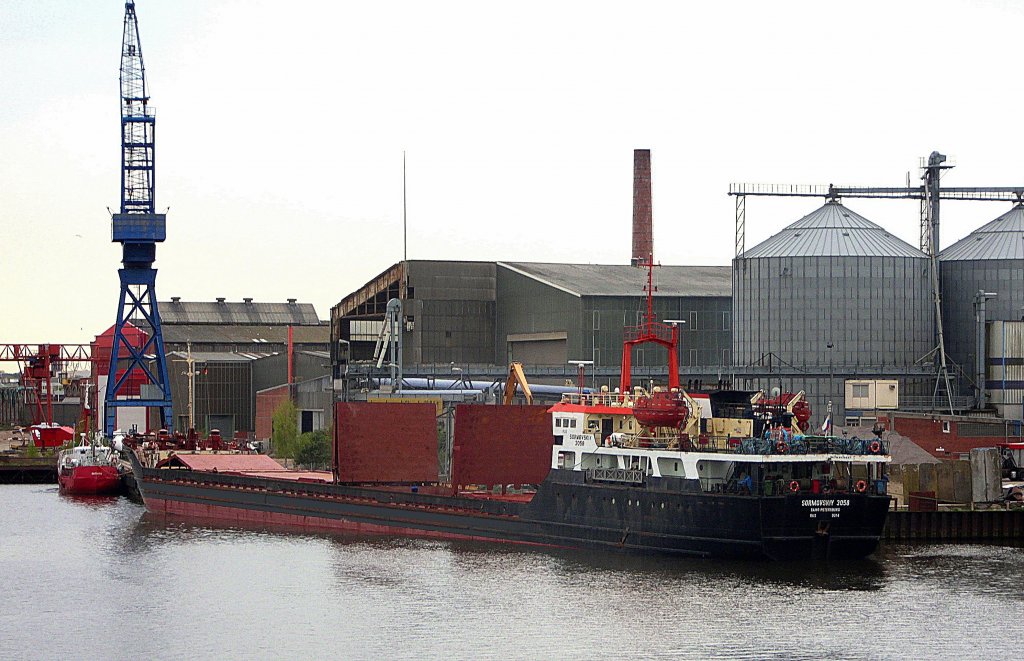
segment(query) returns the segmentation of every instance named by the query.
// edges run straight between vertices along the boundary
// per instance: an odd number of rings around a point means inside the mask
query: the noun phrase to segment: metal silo
[[[1024,206],[1018,205],[947,248],[940,253],[940,270],[942,287],[943,319],[947,352],[952,359],[974,378],[979,334],[975,305],[980,291],[996,295],[985,300],[985,318],[989,321],[1018,321],[1024,318]]]
[[[827,401],[834,401],[834,417],[842,422],[843,378],[851,377],[898,375],[935,347],[934,316],[926,255],[835,200],[829,202],[733,260],[733,354],[738,373],[746,366],[769,370],[768,387],[776,380],[783,389],[806,389],[819,418]],[[752,379],[747,386],[765,388],[766,379]]]

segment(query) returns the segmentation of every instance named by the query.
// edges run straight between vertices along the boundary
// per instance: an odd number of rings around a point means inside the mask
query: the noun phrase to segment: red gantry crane
[[[93,359],[90,345],[84,344],[0,344],[0,361],[11,361],[19,363],[23,382],[35,396],[34,401],[25,403],[34,405],[33,425],[41,425],[48,422],[51,428],[54,423],[52,382],[53,378],[66,370],[68,365],[76,363],[92,363]],[[88,412],[89,404],[83,396],[83,405]],[[43,439],[45,445],[51,445]],[[62,438],[61,441],[70,439]]]

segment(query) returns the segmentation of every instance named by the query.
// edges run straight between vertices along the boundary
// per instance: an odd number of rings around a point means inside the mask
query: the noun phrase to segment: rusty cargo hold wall
[[[452,464],[452,485],[457,491],[460,486],[474,485],[498,486],[536,484],[542,482],[550,470],[554,439],[551,419],[546,406],[503,406],[460,404],[455,408],[455,425]]]
[[[336,473],[340,483],[432,483],[438,480],[438,406],[427,403],[384,403],[342,402],[335,405],[335,427],[334,448]]]

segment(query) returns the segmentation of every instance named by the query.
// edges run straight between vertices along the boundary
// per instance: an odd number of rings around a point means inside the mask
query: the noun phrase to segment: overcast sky
[[[916,2],[501,3],[137,0],[141,39],[157,126],[157,206],[168,210],[168,240],[157,247],[158,298],[311,301],[323,319],[339,300],[402,257],[402,150],[408,153],[408,252],[409,258],[607,263],[629,262],[633,148],[652,149],[655,256],[663,264],[729,264],[734,246],[734,199],[726,195],[730,182],[898,186],[917,176],[918,159],[937,149],[954,157],[957,167],[946,175],[946,185],[1023,185],[1024,163],[1019,155],[1021,3],[959,0]],[[119,207],[119,62],[124,5],[114,0],[4,0],[0,5],[0,277],[0,342],[85,342],[115,322],[121,247],[111,242],[108,211]],[[748,248],[820,205],[817,199],[758,198],[747,204]],[[917,202],[849,200],[848,206],[917,246]],[[943,206],[943,248],[1008,209],[1007,204],[948,202]]]

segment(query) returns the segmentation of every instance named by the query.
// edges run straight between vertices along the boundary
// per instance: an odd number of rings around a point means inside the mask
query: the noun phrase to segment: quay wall
[[[1024,509],[1012,509],[966,510],[944,510],[925,512],[903,511],[889,511],[882,539],[891,542],[919,541],[944,542],[1024,539]]]

